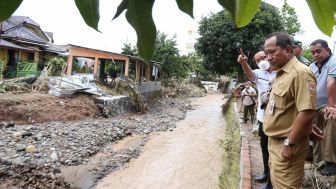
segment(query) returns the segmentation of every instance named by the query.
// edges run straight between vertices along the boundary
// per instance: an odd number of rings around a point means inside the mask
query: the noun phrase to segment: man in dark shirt
[[[308,66],[310,65],[309,59],[308,61],[305,57],[302,56],[302,43],[300,41],[294,40],[292,43],[294,57],[295,55],[297,59],[302,63]]]

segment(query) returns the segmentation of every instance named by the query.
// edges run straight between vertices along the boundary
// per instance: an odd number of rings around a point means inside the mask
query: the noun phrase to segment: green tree
[[[179,51],[177,47],[176,39],[176,35],[172,38],[168,38],[168,35],[164,33],[158,32],[155,43],[155,47],[153,57],[152,59],[159,62],[166,64],[173,62],[174,59],[175,61],[175,58],[179,57]]]
[[[284,2],[284,4],[281,9],[281,17],[285,30],[285,32],[289,34],[290,36],[294,36],[296,33],[300,32],[300,30],[301,26],[299,21],[298,20],[297,15],[293,7],[289,6],[286,0]]]
[[[134,56],[138,56],[138,52],[137,48],[130,43],[124,43],[124,46],[122,48],[121,54],[129,55]]]
[[[243,73],[241,68],[237,62],[237,58],[239,54],[238,49],[242,48],[248,57],[248,61],[251,66],[256,67],[252,63],[253,57],[256,52],[260,50],[264,42],[265,36],[276,31],[282,31],[284,30],[279,11],[276,7],[266,3],[262,3],[259,10],[249,25],[240,29],[237,29],[230,19],[229,12],[225,10],[204,18],[200,22],[199,31],[200,37],[195,46],[197,51],[204,56],[204,64],[207,69],[222,74],[237,72],[241,77]]]
[[[155,43],[155,47],[153,56],[152,60],[163,63],[162,64],[163,76],[164,78],[171,77],[175,77],[180,78],[181,71],[180,73],[180,71],[184,69],[184,67],[179,55],[179,51],[177,47],[176,39],[176,35],[172,38],[168,38],[168,35],[164,33],[158,32]]]
[[[203,56],[199,55],[201,54],[195,53],[193,53],[186,56],[187,61],[190,66],[190,71],[195,73],[196,75],[196,77],[198,77],[200,73],[204,71],[205,69],[204,65],[203,64]]]
[[[309,63],[313,63],[314,61],[313,55],[311,53],[309,47],[303,47],[302,53],[302,57],[303,56],[311,62]]]
[[[117,18],[123,11],[126,11],[126,16],[127,20],[137,33],[138,40],[137,45],[140,56],[147,60],[151,59],[155,47],[156,29],[154,21],[152,17],[152,11],[155,0],[122,0],[113,19]],[[229,11],[232,19],[237,27],[243,27],[250,23],[250,22],[255,15],[260,5],[261,0],[217,0],[225,9]],[[334,14],[336,11],[336,0],[305,0],[310,8],[316,24],[321,31],[327,35],[331,36],[335,22]],[[76,5],[83,18],[87,25],[98,31],[98,23],[100,18],[99,13],[99,0],[75,0]],[[3,21],[9,18],[20,5],[23,0],[0,0],[0,21]],[[180,10],[193,17],[193,0],[175,0]]]
[[[54,76],[60,76],[63,68],[65,68],[66,64],[66,62],[64,58],[65,57],[59,57],[58,56],[51,58],[46,64],[47,66],[51,66],[51,75]]]

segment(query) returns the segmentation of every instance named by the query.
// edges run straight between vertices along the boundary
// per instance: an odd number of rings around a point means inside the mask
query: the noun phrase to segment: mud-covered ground
[[[92,97],[83,94],[79,95],[75,95],[70,97],[57,97],[44,93],[32,93],[34,92],[26,93],[17,93],[10,92],[6,93],[0,93],[0,120],[2,121],[9,122],[13,121],[17,124],[28,124],[41,123],[51,121],[57,121],[76,120],[84,118],[96,117],[99,116],[99,112],[96,106]]]

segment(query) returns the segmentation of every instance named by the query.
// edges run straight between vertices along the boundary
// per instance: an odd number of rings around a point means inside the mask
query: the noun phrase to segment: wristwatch
[[[290,147],[292,148],[296,146],[296,144],[295,143],[291,143],[289,139],[287,138],[286,138],[283,143],[284,143],[285,146]]]

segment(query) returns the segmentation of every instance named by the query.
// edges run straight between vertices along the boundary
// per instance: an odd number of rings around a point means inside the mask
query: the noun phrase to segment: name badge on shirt
[[[269,106],[268,111],[269,115],[273,115],[274,111],[274,106],[275,104],[274,99],[272,99],[269,104]]]

